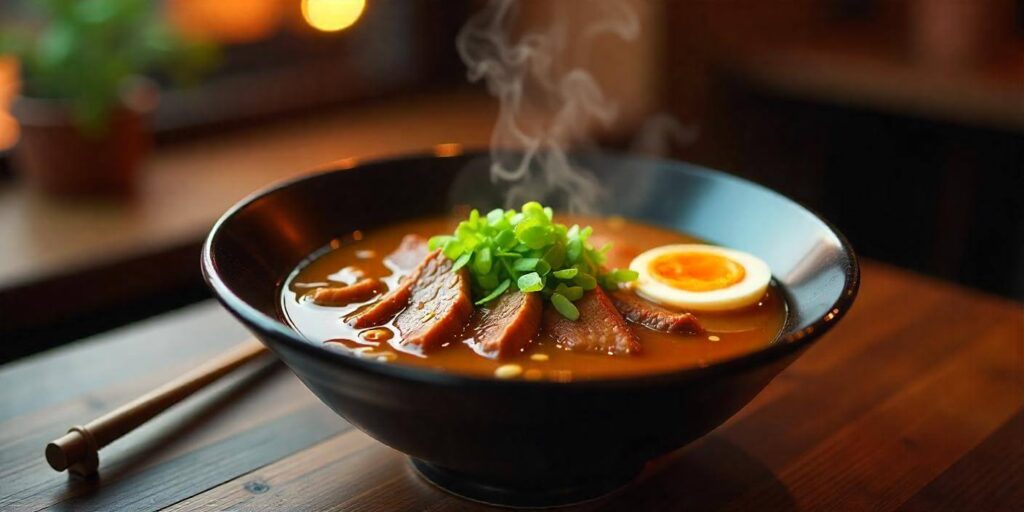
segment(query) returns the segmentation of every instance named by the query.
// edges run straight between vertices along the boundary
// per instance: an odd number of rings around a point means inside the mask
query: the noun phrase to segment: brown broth
[[[626,377],[701,366],[754,351],[771,343],[782,329],[786,316],[786,304],[774,284],[756,306],[729,313],[696,313],[707,332],[701,335],[672,334],[653,331],[632,323],[630,327],[640,338],[644,350],[639,355],[613,356],[573,353],[562,349],[542,334],[520,355],[498,361],[480,356],[460,340],[454,340],[443,348],[426,355],[409,352],[401,347],[397,333],[390,340],[373,343],[360,338],[360,331],[350,327],[342,320],[364,304],[341,307],[325,307],[314,304],[308,295],[317,287],[345,281],[342,268],[356,266],[369,276],[384,278],[390,287],[398,280],[381,260],[397,247],[405,234],[413,233],[425,236],[452,232],[458,221],[455,217],[441,217],[413,221],[356,233],[332,244],[329,251],[298,268],[285,284],[282,294],[282,310],[287,321],[306,338],[335,350],[348,351],[389,364],[400,364],[475,376],[493,376],[496,369],[505,364],[517,364],[524,370],[519,378],[563,381],[592,378]],[[634,256],[650,248],[668,244],[701,242],[695,238],[676,232],[620,218],[564,217],[555,220],[568,224],[592,225],[595,233],[591,240],[596,247],[609,240],[615,245],[608,255],[608,267],[626,267]]]

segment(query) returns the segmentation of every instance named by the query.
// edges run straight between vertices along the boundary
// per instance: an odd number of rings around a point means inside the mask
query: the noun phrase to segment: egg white
[[[653,302],[678,308],[697,311],[723,311],[737,309],[757,303],[764,296],[771,279],[771,270],[764,261],[748,253],[704,244],[673,244],[654,248],[642,253],[632,260],[629,268],[640,274],[633,285],[636,293],[642,297]],[[739,282],[724,288],[706,291],[689,291],[676,288],[655,278],[649,270],[650,264],[654,259],[666,254],[697,253],[718,255],[728,258],[744,268],[744,276]]]

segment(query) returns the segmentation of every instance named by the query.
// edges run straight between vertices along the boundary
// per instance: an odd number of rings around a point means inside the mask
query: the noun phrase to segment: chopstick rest
[[[53,469],[81,476],[89,476],[96,473],[99,463],[98,453],[100,449],[131,431],[170,407],[248,362],[268,353],[268,349],[255,339],[250,339],[245,342],[187,373],[86,424],[71,427],[65,435],[49,443],[45,449],[45,459]]]

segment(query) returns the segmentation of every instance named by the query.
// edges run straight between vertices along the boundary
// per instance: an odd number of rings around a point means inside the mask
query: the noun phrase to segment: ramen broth
[[[453,217],[438,217],[412,221],[353,233],[332,243],[328,250],[298,268],[285,283],[282,294],[282,311],[288,323],[303,336],[330,349],[347,352],[385,364],[397,364],[481,377],[501,376],[499,368],[513,365],[515,377],[524,379],[564,381],[594,378],[627,377],[702,366],[757,350],[771,343],[782,330],[786,317],[786,303],[774,283],[756,305],[729,312],[694,312],[706,331],[700,334],[664,333],[631,323],[629,327],[639,338],[642,348],[640,353],[621,356],[566,351],[542,331],[522,352],[502,359],[491,359],[477,354],[464,340],[470,333],[452,339],[440,348],[423,354],[400,344],[399,333],[389,324],[381,328],[356,329],[345,323],[345,318],[366,304],[359,303],[341,307],[319,306],[311,300],[312,291],[319,287],[353,283],[353,267],[365,272],[366,277],[380,277],[389,288],[394,288],[402,276],[391,271],[383,258],[396,249],[406,234],[431,235],[452,232],[460,219]],[[606,266],[626,268],[635,256],[648,249],[669,244],[700,243],[697,239],[680,233],[617,217],[606,218],[556,215],[556,222],[593,226],[592,244],[597,247],[611,241],[614,245],[607,255]]]

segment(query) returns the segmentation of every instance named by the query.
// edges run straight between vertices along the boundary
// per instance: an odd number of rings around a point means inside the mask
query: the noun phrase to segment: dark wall
[[[738,83],[721,82],[714,99],[721,120],[710,133],[719,138],[717,148],[727,155],[720,158],[706,156],[733,171],[779,190],[816,209],[841,228],[861,254],[1002,295],[1024,299],[1024,134],[778,97]]]

